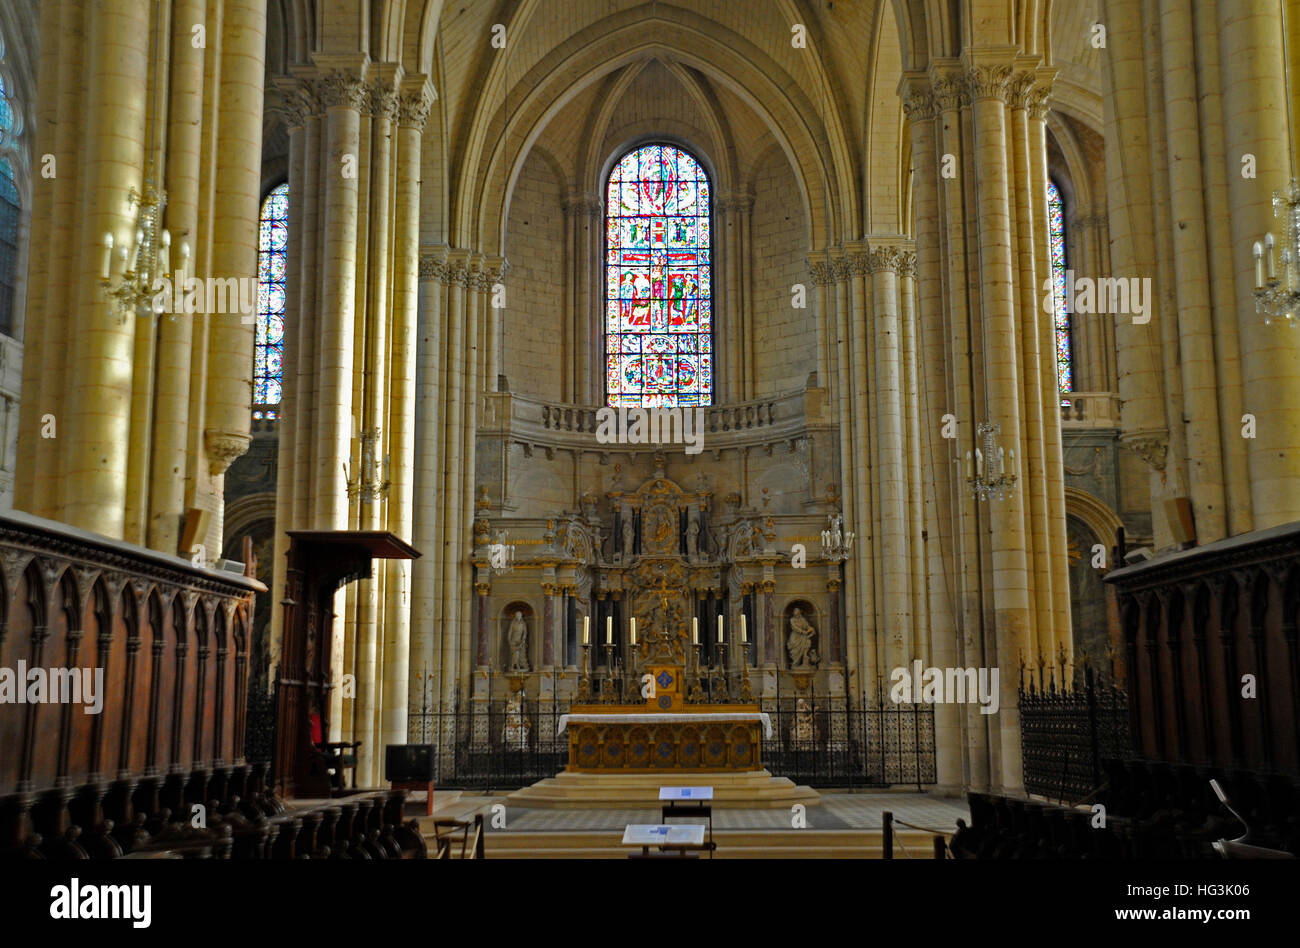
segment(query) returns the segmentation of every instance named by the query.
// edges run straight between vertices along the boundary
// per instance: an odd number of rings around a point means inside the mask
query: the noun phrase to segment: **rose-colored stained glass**
[[[281,401],[284,316],[285,310],[285,281],[287,260],[288,184],[283,184],[269,192],[262,205],[259,228],[258,277],[259,281],[258,304],[254,343],[253,401],[254,405],[276,405]]]
[[[617,407],[700,406],[712,404],[710,180],[698,161],[679,147],[653,143],[628,152],[612,169],[606,187],[606,388],[609,405]]]

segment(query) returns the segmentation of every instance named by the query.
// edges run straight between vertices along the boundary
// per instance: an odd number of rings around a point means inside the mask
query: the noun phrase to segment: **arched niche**
[[[506,605],[499,613],[497,623],[498,628],[496,666],[505,672],[524,673],[537,667],[539,650],[538,631],[535,611],[529,603],[521,600],[515,600]],[[522,648],[522,663],[515,661],[514,648],[511,642],[511,629],[517,612],[524,625],[525,638]]]

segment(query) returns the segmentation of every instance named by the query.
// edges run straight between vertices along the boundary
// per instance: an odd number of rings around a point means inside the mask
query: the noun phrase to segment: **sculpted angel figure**
[[[803,616],[801,609],[796,606],[789,621],[790,633],[787,642],[787,648],[794,668],[809,668],[816,664],[817,655],[812,646],[816,635],[816,630]]]

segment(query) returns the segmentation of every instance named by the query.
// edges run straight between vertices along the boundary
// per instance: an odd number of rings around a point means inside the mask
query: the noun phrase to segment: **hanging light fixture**
[[[1264,315],[1264,324],[1270,324],[1274,318],[1283,317],[1291,327],[1295,325],[1295,314],[1300,305],[1300,185],[1297,181],[1294,150],[1292,148],[1290,185],[1286,192],[1274,191],[1273,198],[1274,217],[1282,219],[1280,261],[1275,255],[1277,241],[1272,232],[1265,233],[1263,242],[1254,242],[1256,311]],[[1288,129],[1292,128],[1291,105],[1288,80],[1293,64],[1284,59],[1284,85],[1283,96],[1287,104]],[[1287,52],[1286,17],[1282,11],[1283,50]]]
[[[1254,242],[1256,311],[1264,315],[1265,324],[1270,324],[1275,317],[1284,318],[1294,327],[1295,314],[1300,305],[1300,184],[1293,178],[1286,193],[1275,191],[1273,199],[1274,216],[1284,219],[1280,263],[1275,256],[1276,241],[1272,232],[1266,233],[1263,242]]]
[[[840,562],[846,561],[851,552],[856,535],[853,531],[847,532],[843,530],[843,518],[840,513],[829,515],[827,528],[820,533],[824,556],[830,561]]]
[[[1008,453],[998,444],[1001,425],[983,422],[978,425],[978,440],[982,447],[975,448],[973,460],[971,451],[966,451],[966,479],[979,501],[987,501],[993,494],[1000,501],[1013,490],[1017,477],[1015,473],[1015,454],[1013,450]]]
[[[101,285],[106,295],[122,309],[142,317],[164,311],[164,304],[153,305],[153,298],[159,295],[153,285],[170,270],[171,234],[161,226],[167,199],[166,192],[157,186],[155,178],[155,156],[162,161],[162,147],[156,130],[151,145],[142,194],[133,187],[128,192],[127,207],[135,215],[134,241],[117,242],[111,232],[104,235],[102,245]],[[158,75],[150,107],[157,110],[162,94],[161,87],[162,77]],[[157,28],[154,63],[162,62],[161,52],[162,30]],[[186,269],[189,255],[188,244],[182,242],[180,249],[180,269]],[[161,22],[161,4],[155,2],[155,17]]]

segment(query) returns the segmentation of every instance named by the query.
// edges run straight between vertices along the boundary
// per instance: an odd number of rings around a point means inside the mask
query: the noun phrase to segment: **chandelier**
[[[1300,184],[1293,178],[1285,195],[1275,190],[1273,200],[1274,216],[1284,218],[1280,259],[1280,272],[1275,256],[1275,238],[1271,232],[1266,233],[1263,243],[1254,242],[1256,311],[1264,315],[1264,322],[1269,325],[1274,317],[1283,317],[1293,327],[1295,313],[1300,304]]]
[[[499,530],[488,547],[488,564],[494,574],[500,575],[512,572],[514,561],[514,545],[508,542],[508,530]]]
[[[116,244],[112,233],[104,234],[101,282],[106,294],[125,310],[143,316],[162,311],[161,305],[155,308],[152,301],[157,294],[153,286],[170,268],[170,233],[160,225],[167,195],[156,187],[150,176],[145,182],[143,195],[132,188],[128,196],[128,203],[135,213],[134,244],[128,241]],[[185,268],[189,253],[188,244],[181,243],[181,269]]]
[[[1008,474],[1007,459],[1013,471],[1015,464],[1014,449],[1007,454],[997,442],[997,437],[1000,433],[1000,426],[983,421],[978,427],[978,441],[984,447],[975,449],[973,465],[971,452],[967,450],[965,458],[967,482],[972,488],[976,497],[981,501],[987,501],[994,493],[999,501],[1013,490],[1017,476],[1013,473]]]
[[[357,478],[350,477],[346,462],[344,468],[348,498],[353,499],[360,498],[361,503],[372,503],[386,496],[390,487],[389,472],[389,456],[385,455],[382,460],[382,472],[377,450],[380,437],[380,429],[376,427],[365,430],[360,436],[361,446],[360,470]]]
[[[828,523],[827,528],[821,532],[821,540],[825,557],[829,560],[841,562],[847,559],[850,555],[856,534],[852,532],[844,532],[843,527],[843,518],[841,514],[828,515]]]

